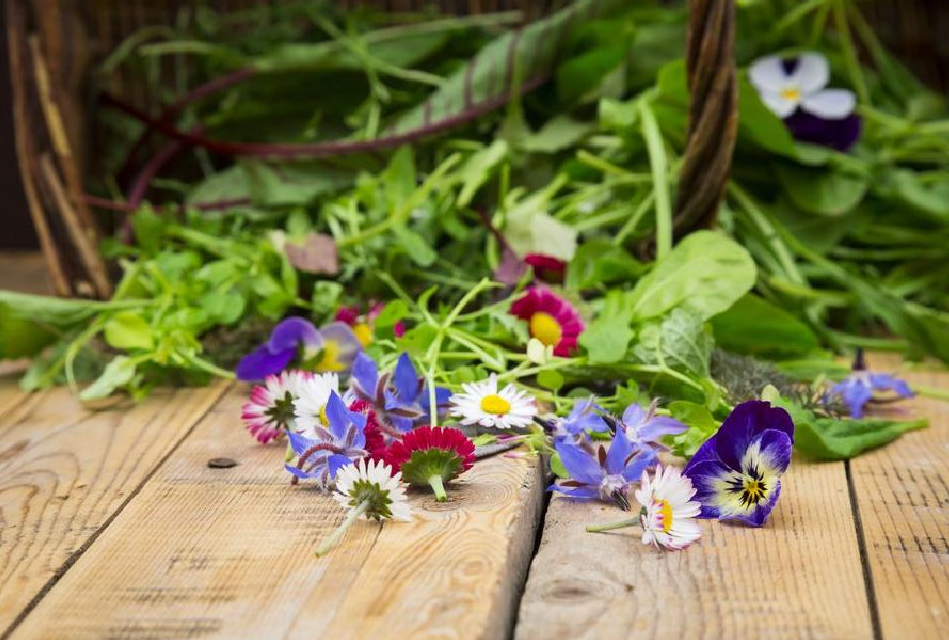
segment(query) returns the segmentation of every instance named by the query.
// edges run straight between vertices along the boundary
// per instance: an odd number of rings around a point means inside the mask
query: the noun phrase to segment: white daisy
[[[293,402],[299,397],[300,390],[313,375],[306,371],[292,370],[266,376],[263,385],[254,386],[249,401],[242,406],[242,418],[250,433],[261,443],[265,443],[281,436],[287,429],[295,429]]]
[[[341,468],[337,473],[335,480],[336,492],[333,497],[344,507],[348,508],[348,513],[343,523],[329,536],[324,539],[315,552],[318,557],[324,555],[337,545],[350,526],[361,516],[375,520],[391,519],[403,521],[411,521],[412,515],[401,480],[401,473],[393,474],[392,468],[380,461],[371,461],[367,464],[365,458],[361,458],[358,463]]]
[[[450,412],[452,416],[461,418],[460,422],[464,425],[478,424],[482,426],[506,429],[528,426],[537,412],[536,400],[524,391],[518,391],[511,383],[499,391],[496,374],[491,374],[488,379],[480,382],[462,385],[463,392],[452,395],[450,399],[452,406]]]
[[[749,79],[758,91],[763,102],[779,117],[785,118],[793,114],[798,107],[818,117],[833,120],[847,118],[853,111],[857,102],[853,92],[842,89],[825,89],[830,77],[829,64],[824,56],[814,53],[807,53],[796,57],[796,64],[789,65],[779,56],[766,56],[755,61],[749,68]]]
[[[700,514],[701,506],[699,502],[690,501],[697,491],[688,477],[682,475],[679,469],[672,467],[663,468],[660,464],[651,480],[648,471],[643,471],[639,490],[635,490],[635,498],[642,506],[641,523],[644,530],[642,543],[674,550],[680,550],[699,539],[702,530],[695,519]]]
[[[297,397],[294,401],[296,432],[310,439],[316,439],[317,435],[316,428],[320,426],[327,426],[328,422],[325,412],[326,406],[332,392],[339,393],[339,376],[335,373],[312,374],[300,384],[297,391]]]

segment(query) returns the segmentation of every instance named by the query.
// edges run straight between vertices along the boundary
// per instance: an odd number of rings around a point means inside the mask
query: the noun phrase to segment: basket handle
[[[687,142],[681,169],[673,222],[676,235],[680,236],[694,228],[713,226],[728,181],[737,132],[737,75],[734,54],[735,24],[735,0],[690,0],[686,60],[690,100]]]

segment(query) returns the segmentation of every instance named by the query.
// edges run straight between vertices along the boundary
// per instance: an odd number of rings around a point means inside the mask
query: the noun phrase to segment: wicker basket
[[[17,149],[26,196],[56,294],[65,296],[106,297],[112,292],[107,266],[97,250],[100,231],[82,194],[94,126],[89,115],[94,103],[87,83],[91,65],[109,53],[121,40],[146,24],[169,23],[186,0],[6,0]],[[689,140],[683,162],[676,212],[677,230],[710,223],[714,219],[729,173],[737,120],[736,74],[733,56],[734,28],[734,0],[691,0],[687,50],[691,97]],[[551,10],[554,0],[441,0],[434,2],[443,12],[456,14],[520,9],[528,19]],[[386,10],[405,11],[432,6],[432,0],[387,0],[371,3]],[[219,10],[235,10],[259,3],[263,0],[216,0],[209,3]],[[142,103],[131,82],[122,95],[132,103]],[[342,6],[358,4],[358,0],[338,2]]]

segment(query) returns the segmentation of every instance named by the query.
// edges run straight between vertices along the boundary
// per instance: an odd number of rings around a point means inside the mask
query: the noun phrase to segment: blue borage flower
[[[366,416],[361,412],[349,410],[334,390],[330,396],[325,408],[327,426],[317,423],[313,425],[313,438],[288,431],[289,445],[298,458],[296,465],[286,464],[285,468],[294,476],[293,483],[300,479],[315,479],[324,489],[334,479],[338,470],[366,456],[364,428],[366,424]]]
[[[850,415],[858,419],[862,418],[864,406],[873,399],[875,391],[894,391],[898,398],[911,398],[914,394],[906,381],[889,374],[871,372],[867,370],[862,351],[858,351],[852,367],[852,373],[829,390],[826,398],[827,402],[834,398],[839,398],[848,406]]]
[[[572,410],[568,416],[549,420],[535,418],[536,422],[542,426],[555,441],[566,440],[576,441],[589,439],[588,432],[604,433],[609,431],[609,426],[603,417],[604,409],[596,404],[592,398],[575,400]]]
[[[650,449],[640,449],[630,441],[623,429],[617,429],[607,450],[603,444],[585,440],[574,441],[569,439],[561,439],[554,442],[554,447],[570,477],[566,480],[558,480],[551,488],[573,498],[588,499],[612,500],[625,510],[629,510],[628,490],[629,484],[639,480],[643,471],[656,463],[656,453]]]
[[[372,405],[384,434],[391,438],[398,437],[414,428],[417,423],[429,417],[430,411],[430,398],[428,385],[419,376],[408,355],[404,353],[399,357],[394,372],[379,374],[377,362],[364,353],[358,353],[353,362],[351,388],[354,395]],[[434,390],[435,394],[436,408],[440,412],[446,408],[451,394],[450,390],[436,386]]]
[[[655,415],[659,400],[653,400],[648,409],[644,410],[638,403],[631,403],[622,414],[621,425],[627,436],[637,447],[642,448],[665,449],[659,442],[660,438],[667,435],[678,435],[687,431],[688,426],[671,417]]]
[[[713,437],[705,442],[686,466],[683,473],[690,478],[697,490],[696,498],[702,505],[700,517],[741,520],[753,526],[762,526],[777,502],[781,489],[781,476],[790,463],[794,432],[794,425],[788,413],[780,408],[773,408],[768,402],[750,401],[736,406]]]
[[[258,380],[280,373],[299,355],[303,363],[300,368],[322,372],[345,372],[350,368],[354,357],[363,347],[349,326],[342,322],[333,322],[319,329],[306,319],[298,316],[290,316],[273,327],[268,341],[240,360],[236,368],[237,379],[251,381]]]

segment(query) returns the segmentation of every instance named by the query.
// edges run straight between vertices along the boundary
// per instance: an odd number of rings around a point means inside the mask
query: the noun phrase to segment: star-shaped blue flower
[[[354,394],[372,405],[380,422],[380,426],[392,437],[410,431],[419,422],[427,418],[430,413],[430,399],[428,386],[418,374],[408,355],[404,353],[399,357],[394,372],[380,375],[375,361],[364,353],[359,353],[354,360],[352,374],[352,390]],[[446,388],[435,386],[436,409],[440,411],[447,407],[452,392]]]
[[[901,398],[909,398],[914,395],[907,382],[888,374],[876,373],[864,370],[856,370],[841,382],[833,386],[828,393],[828,398],[838,397],[848,406],[850,415],[854,418],[860,419],[863,415],[864,405],[873,399],[875,391],[893,391]]]
[[[350,411],[335,391],[330,394],[325,411],[328,427],[316,426],[316,439],[311,439],[290,431],[288,435],[290,447],[298,458],[296,465],[286,464],[285,468],[297,479],[316,479],[321,486],[326,487],[335,477],[338,470],[366,456],[364,430],[366,423],[366,417],[362,412]]]

